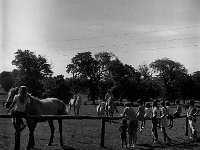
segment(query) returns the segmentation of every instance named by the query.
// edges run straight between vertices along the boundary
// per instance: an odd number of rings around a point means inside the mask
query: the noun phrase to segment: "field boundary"
[[[42,120],[60,120],[69,119],[77,119],[79,120],[84,119],[97,120],[101,120],[101,135],[100,146],[103,147],[104,147],[105,131],[105,124],[107,120],[118,120],[124,118],[121,116],[117,117],[113,117],[97,116],[87,116],[89,115],[78,116],[60,115],[29,115],[25,117],[14,116],[9,114],[0,114],[0,118],[14,118],[12,117],[19,118],[24,118]],[[14,150],[19,150],[20,148],[20,131],[19,133],[16,129],[15,134],[15,146]],[[172,119],[185,118],[185,136],[188,136],[188,125],[189,127],[188,119],[187,115],[183,115]],[[196,116],[200,116],[200,115],[196,115]],[[152,119],[147,119],[150,120]]]

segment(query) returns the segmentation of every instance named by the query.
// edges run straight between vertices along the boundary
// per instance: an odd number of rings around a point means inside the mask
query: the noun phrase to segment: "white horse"
[[[69,101],[69,114],[70,112],[72,107],[73,107],[75,116],[78,116],[79,114],[82,101],[82,99],[80,95],[79,94],[75,100],[74,98]]]
[[[106,113],[105,106],[106,105],[105,102],[101,102],[97,107],[96,110],[97,108],[97,115],[100,116],[105,116],[105,111]]]
[[[51,98],[43,99],[41,100],[37,98],[30,95],[29,94],[30,103],[27,104],[27,108],[26,111],[27,115],[68,115],[68,112],[69,110],[65,103],[61,101],[56,98]],[[38,122],[41,122],[48,121],[51,132],[50,139],[48,145],[49,146],[51,146],[53,142],[54,134],[55,126],[54,128],[53,120],[38,120],[34,119],[26,118],[26,123],[29,129],[29,139],[27,147],[28,150],[34,148],[35,143],[34,136],[34,131]],[[8,109],[12,103],[15,95],[17,95],[18,91],[18,89],[16,88],[11,88],[9,92],[7,100],[5,106]],[[59,125],[60,139],[60,143],[61,147],[63,145],[62,130],[62,121],[60,118],[58,121]]]
[[[109,117],[113,117],[114,115],[115,110],[117,113],[119,112],[117,108],[117,107],[114,102],[114,98],[112,97],[110,97],[106,103],[106,108],[107,116]],[[111,122],[111,120],[108,121]]]

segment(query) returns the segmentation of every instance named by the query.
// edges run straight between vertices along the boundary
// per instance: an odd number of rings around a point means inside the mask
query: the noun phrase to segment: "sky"
[[[137,69],[140,64],[149,64],[157,59],[168,58],[176,62],[179,62],[185,66],[189,74],[200,70],[200,8],[200,0],[108,0],[0,0],[0,72],[5,71],[11,71],[17,67],[11,63],[15,56],[14,54],[18,49],[31,51],[38,55],[44,56],[52,65],[55,76],[61,74],[66,77],[70,75],[66,73],[66,66],[71,63],[71,59],[78,53],[89,51],[93,54],[105,51],[114,53],[122,63],[130,65]]]

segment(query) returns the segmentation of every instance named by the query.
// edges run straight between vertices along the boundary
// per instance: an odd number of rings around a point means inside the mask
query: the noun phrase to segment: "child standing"
[[[153,141],[154,144],[158,143],[158,135],[157,128],[159,123],[160,115],[161,111],[160,108],[159,108],[156,100],[154,100],[152,104],[153,108],[152,123],[152,127]]]
[[[190,106],[188,110],[187,115],[189,123],[190,130],[191,132],[191,136],[190,139],[191,137],[194,141],[197,137],[196,124],[196,115],[199,111],[199,110],[195,105],[195,104],[194,100],[190,100],[189,103]]]
[[[153,114],[151,106],[149,102],[148,101],[145,105],[145,110],[144,121],[142,122],[143,130],[145,127],[145,120],[150,120],[152,117],[152,112]]]
[[[165,130],[167,126],[167,116],[168,112],[167,114],[167,109],[165,105],[165,103],[163,100],[161,103],[161,118],[160,116],[161,120],[161,128],[163,133],[164,141],[165,143],[167,138],[168,142],[172,141],[171,140],[166,132],[166,130]]]
[[[176,110],[174,114],[174,117],[180,117],[180,116],[182,112],[182,108],[180,104],[180,100],[176,100]]]
[[[121,147],[123,148],[125,142],[125,146],[127,149],[127,129],[128,127],[126,118],[123,118],[122,120],[122,124],[119,128],[120,133],[121,131]]]
[[[137,108],[136,116],[139,121],[141,121],[140,130],[141,133],[142,131],[143,127],[144,129],[143,124],[145,112],[145,106],[144,108],[143,103],[141,99],[139,99],[138,101],[137,99],[137,103],[139,104],[138,110]]]
[[[168,101],[166,101],[166,106],[168,115],[167,118],[169,121],[169,126],[168,124],[169,129],[173,127],[173,111],[170,105],[170,102]]]

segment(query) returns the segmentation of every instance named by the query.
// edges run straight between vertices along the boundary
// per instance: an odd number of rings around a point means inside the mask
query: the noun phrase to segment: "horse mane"
[[[32,100],[40,101],[40,99],[34,96],[29,93],[28,94],[29,98],[34,99]]]

